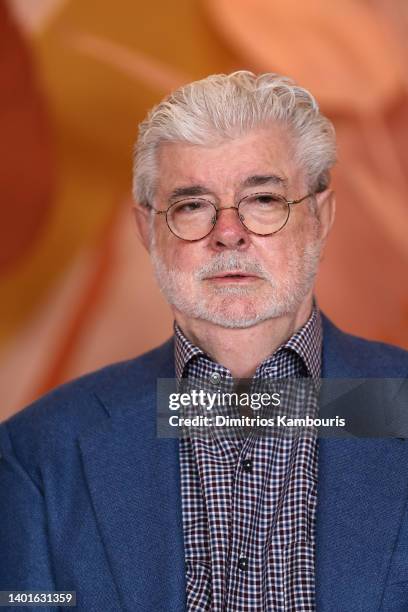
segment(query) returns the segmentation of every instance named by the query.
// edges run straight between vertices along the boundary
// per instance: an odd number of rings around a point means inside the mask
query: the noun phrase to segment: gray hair
[[[237,137],[257,127],[266,127],[275,121],[287,125],[296,139],[295,161],[304,167],[309,188],[314,191],[322,191],[328,187],[330,180],[330,169],[336,161],[336,145],[334,128],[330,120],[320,113],[316,100],[307,90],[298,86],[289,78],[271,73],[256,75],[248,71],[239,71],[226,75],[212,75],[204,79],[190,83],[176,90],[151,109],[144,121],[139,125],[139,135],[135,147],[133,193],[135,200],[141,204],[153,202],[157,178],[156,153],[161,142],[181,142],[208,146],[224,140]]]

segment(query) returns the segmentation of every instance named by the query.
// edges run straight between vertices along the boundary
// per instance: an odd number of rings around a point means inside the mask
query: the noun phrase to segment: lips
[[[255,275],[239,271],[234,271],[232,272],[228,272],[222,273],[206,278],[206,280],[226,280],[224,281],[233,280],[250,280],[259,279],[260,277]]]
[[[253,275],[244,274],[240,274],[236,273],[238,274],[231,274],[219,275],[212,278],[239,278],[252,277]]]

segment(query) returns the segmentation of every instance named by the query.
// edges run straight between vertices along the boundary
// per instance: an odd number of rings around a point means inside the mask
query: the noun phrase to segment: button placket
[[[247,512],[239,502],[241,498],[242,487],[246,486],[244,483],[251,477],[249,473],[253,468],[253,460],[250,455],[254,449],[255,439],[251,434],[243,443],[240,449],[240,455],[239,460],[236,464],[236,475],[234,480],[232,500],[231,551],[231,559],[235,560],[235,571],[230,572],[228,580],[228,590],[231,594],[238,588],[241,581],[247,573],[253,571],[250,567],[250,559],[247,555],[246,551],[250,549],[250,535],[246,527],[244,535],[242,532],[242,525],[241,520],[242,512]]]

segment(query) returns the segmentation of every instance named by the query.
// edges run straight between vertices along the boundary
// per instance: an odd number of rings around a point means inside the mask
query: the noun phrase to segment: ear
[[[136,222],[137,234],[141,242],[147,251],[149,252],[150,248],[151,216],[151,213],[149,209],[137,203],[132,206],[132,210]]]
[[[325,241],[334,221],[336,204],[335,195],[334,191],[330,189],[326,189],[325,191],[315,194],[315,196],[317,207],[317,213],[320,223],[321,238],[323,242]]]

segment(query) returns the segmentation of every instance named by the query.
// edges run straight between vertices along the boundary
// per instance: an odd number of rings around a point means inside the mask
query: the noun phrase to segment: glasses
[[[158,210],[149,204],[146,206],[158,215],[165,215],[167,224],[171,232],[177,237],[183,240],[192,242],[200,240],[209,235],[214,228],[221,210],[236,209],[241,223],[249,232],[260,236],[269,236],[277,233],[286,225],[289,219],[292,206],[300,203],[315,194],[310,193],[297,200],[288,200],[281,195],[268,192],[261,192],[248,195],[242,198],[236,206],[217,208],[212,201],[199,197],[184,198],[171,204],[167,210]]]

